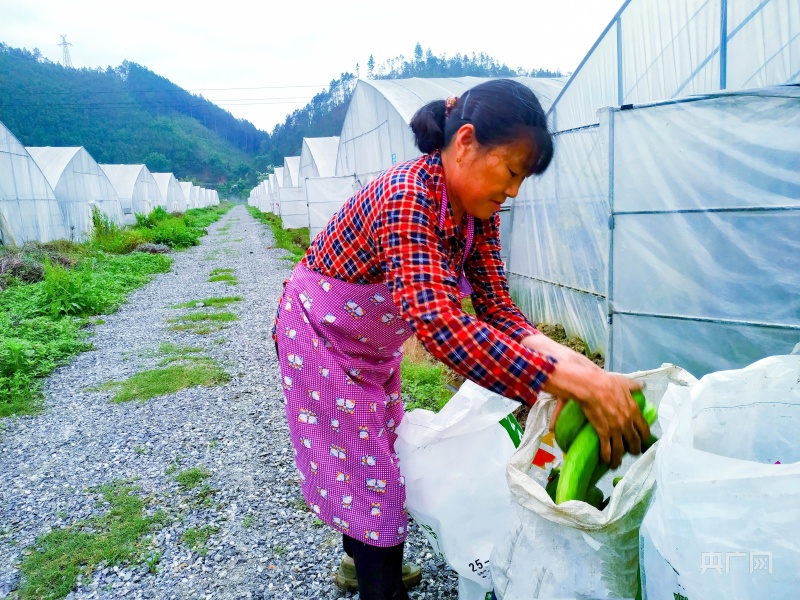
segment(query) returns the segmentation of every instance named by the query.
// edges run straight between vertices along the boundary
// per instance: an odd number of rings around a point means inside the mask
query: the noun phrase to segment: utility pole
[[[68,46],[71,46],[72,44],[66,41],[66,34],[61,36],[62,43],[57,45],[63,47],[63,66],[66,68],[73,68],[69,51]]]

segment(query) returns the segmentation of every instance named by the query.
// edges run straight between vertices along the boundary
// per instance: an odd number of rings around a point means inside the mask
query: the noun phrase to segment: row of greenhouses
[[[627,0],[574,73],[564,79],[516,78],[536,92],[548,117],[556,148],[554,161],[544,175],[530,179],[501,212],[501,243],[512,295],[522,310],[536,322],[558,323],[606,356],[606,365],[617,372],[657,367],[666,361],[682,365],[698,376],[715,370],[743,366],[763,356],[790,352],[800,340],[800,127],[800,4],[794,0],[672,0]],[[429,101],[459,94],[484,80],[476,78],[358,80],[339,137],[304,139],[300,156],[289,157],[250,194],[249,204],[281,216],[285,228],[309,227],[313,238],[352,193],[392,165],[418,156],[408,124],[415,111]]]
[[[134,224],[136,214],[148,214],[157,207],[172,213],[219,204],[218,192],[197,186],[189,182],[179,182],[172,173],[151,173],[145,165],[98,164],[83,147],[24,147],[4,125],[0,122],[0,241],[4,245],[21,245],[28,241],[46,242],[59,239],[79,241],[90,235],[92,228],[92,212],[95,208],[110,221],[119,225]]]

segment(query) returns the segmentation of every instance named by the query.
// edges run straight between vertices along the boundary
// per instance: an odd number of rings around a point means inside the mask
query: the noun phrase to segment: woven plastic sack
[[[643,597],[649,600],[704,600],[710,598],[796,598],[800,587],[800,388],[800,355],[768,357],[743,369],[713,373],[704,377],[692,390],[670,389],[664,402],[673,414],[657,455],[655,469],[657,493],[641,528]]]
[[[501,542],[496,545],[490,560],[493,581],[497,597],[503,600],[527,600],[537,598],[634,598],[638,590],[639,527],[652,494],[654,482],[653,461],[658,449],[658,442],[641,456],[626,456],[619,468],[606,474],[597,484],[611,500],[602,512],[583,502],[571,501],[556,506],[543,488],[550,468],[561,463],[561,455],[548,428],[555,403],[553,398],[543,394],[530,413],[521,445],[511,458],[507,473],[510,490],[517,504],[509,529]],[[658,406],[669,384],[692,386],[696,380],[687,371],[672,365],[665,365],[658,369],[628,375],[644,384],[646,399]],[[612,486],[613,477],[625,475],[616,487]],[[660,429],[656,423],[650,430],[659,437]]]
[[[408,412],[398,428],[395,446],[406,485],[407,509],[439,557],[459,574],[459,599],[464,600],[483,600],[492,588],[489,567],[489,558],[493,546],[502,535],[512,512],[512,500],[505,477],[506,466],[520,441],[523,431],[511,414],[520,404],[466,381],[438,414],[420,408]]]

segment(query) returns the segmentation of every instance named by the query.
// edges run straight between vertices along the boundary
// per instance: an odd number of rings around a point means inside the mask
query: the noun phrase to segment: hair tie
[[[449,116],[459,100],[459,96],[450,96],[445,101],[445,116]]]

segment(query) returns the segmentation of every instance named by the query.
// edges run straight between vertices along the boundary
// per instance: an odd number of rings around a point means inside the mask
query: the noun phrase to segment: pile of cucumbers
[[[546,490],[555,503],[559,504],[571,500],[577,500],[585,502],[600,510],[604,509],[607,501],[596,484],[609,468],[608,464],[600,461],[600,444],[598,435],[587,419],[578,403],[570,399],[564,406],[559,414],[555,424],[555,439],[564,456],[563,465],[552,470],[550,474]],[[657,417],[657,409],[652,403],[648,402],[640,391],[633,391],[632,395],[649,426],[653,424]],[[658,440],[652,435],[642,448],[642,453]],[[614,485],[622,478],[615,478]]]

